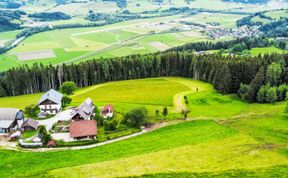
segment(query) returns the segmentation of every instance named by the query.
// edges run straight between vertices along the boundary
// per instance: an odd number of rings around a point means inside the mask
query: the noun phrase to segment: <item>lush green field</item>
[[[183,176],[188,175],[209,177],[216,175],[220,177],[235,175],[239,176],[254,175],[268,177],[275,175],[283,175],[287,172],[288,154],[287,146],[288,134],[288,122],[287,117],[283,112],[285,103],[269,104],[250,104],[242,102],[235,96],[217,94],[211,85],[202,82],[180,78],[156,78],[106,83],[77,90],[73,96],[73,105],[77,105],[82,102],[88,97],[92,98],[98,107],[111,102],[117,112],[127,111],[133,107],[145,106],[149,109],[149,114],[152,118],[156,109],[160,109],[164,106],[169,106],[169,119],[175,119],[183,116],[176,114],[183,105],[183,99],[184,95],[188,97],[190,112],[189,117],[194,121],[178,121],[174,124],[131,139],[91,149],[75,151],[64,151],[44,153],[23,152],[0,150],[0,177],[8,177],[19,176],[36,177],[40,174],[49,177],[113,177],[130,176],[151,175],[159,177],[169,174]],[[23,101],[26,105],[37,102],[40,94],[6,98],[0,98],[0,106],[19,107],[24,107]],[[33,169],[26,168],[32,165]]]
[[[94,101],[97,106],[103,106],[109,103],[114,105],[118,113],[124,113],[133,108],[141,106],[146,106],[151,117],[155,117],[155,110],[162,110],[166,105],[169,109],[171,119],[179,116],[177,113],[183,104],[183,96],[191,93],[195,93],[197,87],[201,93],[204,92],[214,93],[214,89],[208,84],[201,82],[188,79],[178,78],[156,78],[154,79],[147,79],[113,82],[93,86],[77,90],[71,98],[73,99],[71,105],[76,106],[80,105],[88,96]],[[32,104],[36,104],[40,98],[41,94],[34,94],[30,95],[25,95],[21,96],[0,98],[0,107],[11,107],[23,109],[27,106]]]
[[[272,47],[258,48],[252,48],[250,51],[251,55],[256,56],[260,54],[267,54],[278,53],[282,53],[286,51],[284,50],[282,50],[273,46]]]
[[[40,93],[38,94],[24,95],[12,97],[1,97],[0,100],[0,107],[9,107],[14,108],[25,109],[26,106],[33,104],[37,104],[42,94]]]
[[[282,17],[287,17],[288,15],[288,11],[286,10],[280,10],[276,11],[271,11],[264,14],[271,17],[274,19],[280,19]]]
[[[91,28],[81,28],[57,30],[42,33],[30,36],[22,42],[15,48],[0,56],[0,71],[4,71],[12,67],[25,64],[30,65],[37,62],[40,62],[46,65],[51,64],[57,64],[65,62],[76,62],[86,60],[93,58],[98,59],[102,57],[114,57],[135,54],[144,54],[146,53],[160,51],[190,42],[203,41],[209,40],[203,33],[196,29],[185,30],[180,21],[195,22],[204,24],[212,22],[218,22],[222,28],[235,28],[237,20],[245,15],[200,13],[195,15],[177,15],[165,17],[151,18],[128,21],[106,26]],[[55,2],[48,2],[42,0],[31,4],[29,3],[20,9],[29,12],[36,12],[45,10],[52,11],[61,11],[73,16],[71,20],[57,21],[52,22],[52,25],[78,23],[89,23],[84,18],[92,8],[95,12],[110,13],[116,13],[120,10],[115,3],[109,2],[100,2],[74,3],[55,6]],[[269,6],[259,5],[255,9],[255,5],[251,5],[232,3],[226,3],[221,0],[196,0],[188,4],[183,0],[175,0],[171,5],[166,0],[161,6],[144,0],[139,0],[136,2],[129,1],[126,9],[139,13],[144,10],[164,10],[172,7],[182,7],[187,6],[193,8],[201,8],[219,10],[236,11],[240,11],[244,10],[254,12],[259,9],[268,10],[275,9]],[[52,50],[56,56],[48,56],[41,59],[33,58],[33,54],[28,55],[31,60],[20,60],[18,55],[24,52],[37,53],[45,50]],[[17,31],[11,32],[0,33],[0,47],[16,37]],[[276,15],[271,12],[271,16],[280,16],[284,14],[280,11],[273,11]],[[180,29],[180,32],[176,32],[171,29]],[[252,19],[258,21],[263,21],[263,19]]]
[[[29,37],[22,42],[15,48],[0,56],[0,71],[6,70],[14,66],[21,64],[32,64],[36,62],[41,62],[45,64],[58,64],[66,61],[74,61],[75,58],[89,53],[89,58],[94,57],[94,58],[122,56],[132,54],[141,54],[163,50],[189,42],[208,40],[207,37],[203,34],[195,30],[186,33],[176,32],[170,33],[170,29],[181,26],[179,22],[169,23],[182,17],[178,15],[173,16],[164,17],[128,21],[106,26],[90,28],[80,28],[56,30],[36,34]],[[56,57],[49,57],[42,59],[33,59],[31,55],[28,57],[32,60],[20,61],[17,55],[24,52],[31,52],[36,53],[44,50],[53,50]],[[12,37],[16,32],[12,32],[8,34]],[[4,43],[8,39],[3,39],[0,43]],[[161,43],[156,45],[152,44],[156,42]],[[86,58],[84,57],[77,60],[83,60]],[[151,34],[152,30],[156,34]],[[160,22],[164,23],[160,26]]]

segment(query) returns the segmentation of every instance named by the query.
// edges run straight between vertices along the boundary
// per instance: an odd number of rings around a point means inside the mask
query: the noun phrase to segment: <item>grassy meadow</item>
[[[0,71],[5,71],[12,67],[26,64],[31,65],[34,63],[43,63],[44,65],[55,64],[83,61],[93,58],[97,59],[102,58],[123,56],[133,54],[143,54],[152,52],[161,51],[190,42],[207,41],[208,37],[197,29],[183,29],[183,24],[179,21],[194,22],[198,22],[204,24],[211,22],[220,22],[220,27],[231,28],[235,28],[237,20],[245,16],[242,15],[222,14],[200,13],[195,15],[175,15],[171,16],[132,20],[99,27],[65,29],[48,31],[33,35],[25,39],[16,47],[4,54],[0,55]],[[44,50],[52,50],[56,56],[45,57],[42,59],[34,59],[30,56],[30,60],[19,60],[18,55],[22,53],[36,53]],[[19,31],[8,32],[0,33],[0,45],[5,43],[10,40],[14,39],[16,35]],[[172,31],[176,28],[181,31]]]
[[[198,31],[192,30],[190,34],[176,32],[170,33],[170,29],[181,25],[178,23],[169,24],[170,21],[176,20],[182,16],[176,16],[162,17],[156,18],[135,20],[123,22],[115,24],[98,27],[86,28],[79,28],[56,30],[44,32],[30,36],[23,41],[15,48],[0,56],[0,71],[6,70],[14,66],[26,64],[30,65],[37,62],[40,62],[46,65],[49,64],[57,64],[69,61],[73,61],[77,57],[89,54],[89,58],[112,57],[122,56],[132,54],[142,54],[164,50],[163,46],[167,46],[169,48],[190,42],[207,40],[207,37]],[[43,50],[53,50],[56,57],[52,57],[41,59],[34,59],[22,61],[19,60],[17,55],[24,52],[37,52]],[[151,45],[155,42],[160,42],[159,46]],[[17,32],[9,32],[11,37]],[[164,24],[160,25],[158,24],[162,21]],[[152,30],[156,34],[151,34]],[[3,43],[8,39],[3,39]],[[0,32],[0,40],[2,35]]]
[[[234,95],[222,95],[216,92],[210,84],[185,78],[166,77],[162,78],[145,79],[111,82],[80,89],[76,91],[72,97],[72,105],[78,105],[89,96],[98,107],[110,103],[114,105],[116,112],[125,112],[134,107],[145,106],[148,110],[150,118],[154,122],[163,121],[163,116],[155,118],[155,110],[168,106],[169,114],[165,121],[174,120],[173,124],[134,138],[91,149],[75,151],[37,152],[30,152],[12,151],[0,149],[0,177],[36,177],[40,174],[47,177],[91,177],[95,176],[100,177],[146,176],[161,177],[169,174],[177,176],[202,176],[209,177],[217,175],[221,177],[231,175],[243,176],[248,175],[257,175],[258,177],[282,174],[287,171],[288,157],[287,143],[288,137],[288,122],[287,117],[284,113],[284,103],[268,104],[249,104],[240,100]],[[27,105],[36,103],[41,94],[0,98],[0,106],[23,108]],[[191,111],[188,116],[189,120],[177,120],[182,117],[179,113],[179,108],[183,107],[185,95],[189,100],[188,106]]]

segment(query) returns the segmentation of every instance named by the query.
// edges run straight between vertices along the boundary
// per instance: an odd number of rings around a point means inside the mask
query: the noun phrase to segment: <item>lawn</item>
[[[66,151],[45,153],[14,152],[16,151],[1,150],[0,153],[1,161],[0,166],[0,170],[7,170],[5,171],[0,171],[0,177],[7,177],[11,176],[13,170],[18,175],[27,176],[52,169],[63,167],[73,166],[117,159],[152,153],[157,153],[158,151],[174,149],[196,144],[213,142],[230,136],[234,136],[238,133],[232,129],[219,125],[212,121],[191,121],[193,122],[184,123],[166,127],[147,134],[142,135],[138,137],[97,148],[75,151]],[[36,165],[28,171],[26,165],[32,165],[30,164]],[[14,169],[6,169],[11,166]],[[210,132],[212,128],[214,132]],[[202,134],[203,132],[208,134]]]
[[[153,116],[156,109],[161,109],[165,106],[169,106],[169,119],[176,119],[181,118],[181,114],[175,114],[183,101],[184,95],[188,97],[190,112],[189,117],[193,120],[187,121],[182,120],[174,121],[173,124],[143,135],[126,140],[95,148],[75,151],[39,152],[22,152],[0,149],[0,177],[37,177],[41,175],[49,177],[77,177],[85,175],[85,177],[113,177],[151,175],[156,177],[169,174],[174,175],[202,175],[206,177],[217,175],[253,175],[277,175],[276,171],[282,173],[287,172],[288,153],[286,146],[288,137],[288,124],[287,117],[283,112],[285,103],[269,104],[250,104],[242,102],[235,95],[222,95],[216,92],[211,85],[203,82],[181,78],[167,77],[163,78],[146,79],[111,82],[77,90],[72,97],[73,101],[72,105],[78,105],[88,97],[92,98],[98,107],[111,102],[114,106],[117,112],[127,111],[133,107],[144,106],[148,108],[149,115]],[[6,105],[10,107],[19,107],[30,104],[36,103],[40,94],[0,99],[1,106]]]
[[[33,104],[37,104],[42,94],[40,93],[36,94],[24,95],[12,97],[1,97],[0,100],[0,107],[17,108],[24,110],[26,106]]]
[[[38,131],[36,130],[34,131],[25,131],[22,135],[23,139],[27,139],[32,137],[36,135]]]

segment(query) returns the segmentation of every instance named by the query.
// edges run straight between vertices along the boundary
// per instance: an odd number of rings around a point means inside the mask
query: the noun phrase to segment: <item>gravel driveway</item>
[[[70,120],[72,115],[71,116],[71,112],[74,110],[69,109],[68,110],[61,112],[57,114],[56,115],[56,116],[49,119],[44,120],[40,120],[39,123],[39,125],[43,125],[46,126],[46,130],[48,131],[52,129],[53,124],[58,122],[59,121],[68,121]]]

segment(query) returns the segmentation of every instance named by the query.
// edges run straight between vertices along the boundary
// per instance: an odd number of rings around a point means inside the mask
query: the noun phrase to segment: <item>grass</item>
[[[36,177],[40,174],[49,177],[94,177],[147,176],[163,177],[167,175],[185,177],[185,175],[209,177],[215,176],[217,177],[233,175],[239,176],[252,175],[268,177],[275,175],[282,175],[287,170],[288,152],[286,147],[288,134],[288,124],[287,117],[283,112],[285,103],[271,104],[249,104],[241,101],[234,95],[222,95],[216,92],[211,85],[201,82],[188,79],[167,77],[163,78],[147,79],[113,82],[89,87],[77,90],[73,96],[73,105],[78,105],[88,97],[92,97],[98,107],[111,102],[115,107],[117,112],[141,106],[147,107],[150,117],[154,115],[155,109],[160,109],[165,105],[169,105],[169,119],[175,119],[181,117],[176,108],[182,103],[184,95],[188,97],[191,121],[174,121],[174,125],[167,126],[146,134],[126,140],[95,148],[75,151],[41,152],[22,152],[0,149],[0,171],[0,177]],[[26,101],[41,94],[27,96],[19,96],[16,101],[15,97],[0,99],[1,104],[5,101],[20,105],[20,101]],[[32,164],[34,168],[27,171],[27,166]],[[199,91],[195,92],[197,87]]]
[[[22,134],[23,139],[26,139],[31,138],[31,137],[36,135],[38,131],[36,130],[34,131],[26,131],[23,133]]]
[[[244,103],[238,99],[238,98],[233,95],[226,95],[224,96],[218,93],[209,91],[207,92],[203,92],[195,93],[188,95],[187,96],[189,103],[189,107],[191,111],[189,114],[190,117],[211,117],[216,118],[214,117],[222,118],[220,117],[228,118],[232,116],[236,115],[240,113],[248,107],[248,104]],[[221,111],[223,112],[218,112]]]
[[[239,169],[250,169],[271,166],[280,162],[285,162],[286,158],[278,153],[267,150],[255,149],[253,144],[258,144],[248,137],[238,135],[219,141],[214,141],[206,143],[199,143],[196,145],[189,145],[140,155],[141,156],[134,156],[122,159],[118,159],[110,161],[60,169],[51,171],[48,175],[58,177],[73,177],[73,175],[97,176],[113,177],[130,176],[138,176],[144,174],[151,174],[168,171],[171,172],[180,172],[191,171],[196,172],[200,171],[203,172],[208,171],[212,168],[214,172],[238,168]],[[203,130],[204,134],[208,131]]]
[[[282,17],[287,17],[288,15],[288,11],[286,10],[279,10],[277,11],[270,11],[265,13],[265,15],[272,17],[272,18],[277,20],[281,18]]]
[[[194,15],[187,18],[182,19],[189,22],[195,22],[205,24],[211,22],[216,22],[220,23],[220,26],[228,28],[234,28],[236,27],[236,23],[235,22],[240,19],[246,16],[244,15],[224,14],[218,13],[220,14],[210,13],[201,13]]]
[[[15,48],[0,56],[0,71],[4,71],[17,66],[26,64],[30,65],[34,63],[40,62],[45,65],[54,64],[58,64],[64,62],[68,62],[76,58],[93,52],[93,57],[93,58],[98,59],[102,57],[114,57],[135,54],[143,54],[160,50],[162,50],[150,44],[154,42],[161,42],[164,46],[173,47],[190,42],[205,41],[209,39],[206,36],[198,31],[194,30],[186,32],[175,32],[171,33],[169,29],[181,27],[182,24],[174,20],[185,19],[189,21],[203,22],[203,23],[215,21],[220,23],[220,26],[234,28],[236,20],[243,16],[237,15],[220,14],[216,15],[202,13],[195,15],[191,15],[183,17],[181,15],[133,20],[99,27],[65,29],[48,31],[30,36],[23,41]],[[27,61],[18,61],[17,57],[17,53],[44,50],[48,50],[50,49],[54,50],[56,57],[52,58]],[[16,32],[0,33],[1,43],[4,43],[7,39],[1,36],[7,36],[13,39],[17,33]],[[90,56],[79,60],[79,61],[90,60],[92,57]],[[158,25],[161,21],[165,25]],[[155,34],[151,34],[151,30],[157,33]],[[78,21],[80,17],[76,17]]]
[[[40,93],[37,94],[25,95],[24,95],[12,97],[1,97],[0,100],[0,107],[17,108],[24,110],[26,106],[33,104],[37,104],[42,94]]]
[[[17,175],[26,176],[32,175],[41,172],[62,167],[72,166],[116,159],[151,153],[163,150],[175,149],[180,147],[194,144],[211,142],[237,134],[234,130],[220,125],[212,121],[194,121],[192,122],[184,123],[166,127],[144,135],[139,136],[139,137],[96,148],[86,150],[72,151],[68,151],[44,153],[14,152],[16,151],[1,150],[0,153],[1,161],[0,166],[1,170],[8,170],[6,171],[0,171],[1,177],[7,177],[11,176],[13,170]],[[28,172],[24,165],[32,165],[38,165]],[[209,132],[206,134],[200,134],[204,132]],[[212,128],[214,131],[209,133]]]
[[[266,47],[264,48],[252,48],[250,51],[251,55],[256,56],[260,54],[267,54],[278,53],[282,53],[285,51],[275,47]]]

